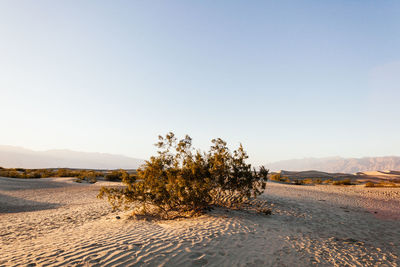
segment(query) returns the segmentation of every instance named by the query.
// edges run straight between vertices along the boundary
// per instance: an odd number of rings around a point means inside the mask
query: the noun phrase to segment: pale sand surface
[[[147,266],[313,266],[399,266],[400,260],[400,188],[366,188],[359,186],[300,186],[270,183],[264,195],[259,198],[273,209],[273,214],[268,216],[242,211],[230,211],[218,208],[207,214],[196,218],[173,221],[140,221],[127,218],[126,212],[112,212],[106,201],[96,199],[99,187],[103,185],[117,184],[103,181],[95,184],[78,184],[67,178],[25,180],[0,178],[0,266],[40,265],[61,266]],[[115,219],[118,214],[122,219]]]

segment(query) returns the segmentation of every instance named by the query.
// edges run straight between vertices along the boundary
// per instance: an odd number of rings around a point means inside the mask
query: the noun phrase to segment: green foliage
[[[268,171],[262,166],[258,172],[245,162],[248,157],[241,144],[232,154],[228,148],[226,142],[221,139],[213,139],[211,148],[207,153],[192,149],[192,140],[188,135],[183,139],[178,141],[173,133],[169,133],[165,137],[159,136],[159,142],[155,145],[159,148],[158,155],[150,158],[137,172],[137,177],[126,177],[121,180],[127,186],[123,188],[102,188],[99,194],[100,198],[106,196],[114,208],[129,207],[136,203],[141,203],[146,213],[148,206],[156,207],[158,213],[162,212],[167,218],[170,211],[181,213],[188,212],[197,213],[209,208],[212,204],[225,205],[230,205],[223,200],[229,198],[230,202],[241,203],[247,198],[256,197],[264,191],[267,179]]]
[[[35,170],[27,172],[24,178],[32,179],[33,178],[42,178],[42,174],[41,172],[37,170]]]
[[[55,176],[55,172],[50,169],[31,169],[15,168],[11,168],[7,169],[4,168],[0,169],[0,176],[2,177],[17,178],[24,178],[22,179],[28,178],[26,179],[33,178],[46,178]]]
[[[277,174],[271,174],[269,178],[270,180],[277,181],[282,181],[282,178],[280,173],[275,173]]]
[[[14,169],[3,169],[1,170],[0,171],[0,175],[1,177],[18,178],[25,178],[24,175],[25,177],[24,173],[19,172]]]
[[[293,182],[295,185],[302,185],[306,183],[302,180],[300,179],[294,179]]]
[[[365,185],[365,187],[376,187],[376,184],[372,182],[367,182]]]
[[[124,170],[120,169],[121,170],[115,170],[110,173],[106,174],[105,179],[105,180],[110,181],[121,181],[125,179],[125,180],[129,178],[130,176],[128,172]]]
[[[323,180],[322,182],[322,179],[318,178],[305,178],[307,179],[303,179],[301,182],[301,184],[307,184],[311,185],[318,184],[322,184]]]
[[[78,177],[81,173],[82,172],[78,170],[74,170],[62,168],[57,170],[56,177]]]
[[[365,185],[365,187],[385,187],[389,188],[394,187],[392,188],[400,187],[400,185],[397,184],[390,181],[382,181],[378,183],[371,182],[367,182]]]
[[[315,178],[314,180],[313,178],[313,183],[318,184],[322,184],[323,180],[319,178]]]
[[[76,182],[80,183],[84,181],[91,183],[96,183],[97,181],[97,177],[103,176],[104,175],[100,172],[92,171],[80,171],[79,175],[76,181]]]
[[[340,180],[334,181],[333,180],[332,185],[353,185],[352,181],[349,179],[343,179],[345,180]]]
[[[285,176],[282,176],[281,173],[274,173],[276,174],[271,174],[269,179],[275,181],[289,183],[291,182],[289,178]]]
[[[83,180],[88,180],[95,181],[92,179],[103,175],[104,173],[90,170],[78,170],[62,168],[58,169],[34,169],[12,168],[0,168],[0,177],[19,178],[24,178],[28,179],[33,178],[38,178],[61,177],[78,177]]]
[[[56,175],[54,171],[50,169],[43,169],[39,171],[36,172],[39,173],[40,173],[42,179],[43,178],[55,177]]]

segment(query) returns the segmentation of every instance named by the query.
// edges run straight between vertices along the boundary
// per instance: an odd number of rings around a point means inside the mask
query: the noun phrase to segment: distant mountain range
[[[0,167],[13,168],[76,168],[99,169],[137,169],[145,160],[120,155],[101,153],[80,152],[68,150],[58,150],[36,151],[19,147],[9,146],[0,146]],[[287,171],[301,171],[316,170],[331,173],[352,173],[370,171],[382,171],[387,170],[400,171],[400,157],[392,156],[386,157],[347,158],[336,157],[320,158],[310,158],[287,160],[270,163],[264,165],[272,171],[286,170]]]
[[[135,169],[145,162],[141,159],[131,158],[126,156],[101,153],[96,153],[80,152],[68,150],[58,150],[36,151],[18,147],[10,146],[0,146],[0,167],[10,168],[14,168],[18,167],[23,168],[76,168],[99,169],[117,169],[121,168],[126,169]]]
[[[266,164],[265,166],[273,171],[285,170],[294,171],[298,171],[315,170],[332,173],[352,173],[369,171],[388,170],[400,170],[400,157],[394,156],[388,156],[386,157],[376,157],[354,158],[329,157],[327,158],[310,158],[287,160]]]

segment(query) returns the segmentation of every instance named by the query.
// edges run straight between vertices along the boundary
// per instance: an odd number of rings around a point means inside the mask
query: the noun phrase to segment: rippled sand
[[[92,185],[74,183],[71,179],[61,178],[26,180],[0,178],[0,266],[39,265],[63,266],[67,265],[96,266],[152,266],[157,265],[178,266],[343,266],[347,264],[353,266],[399,266],[400,246],[400,188],[364,188],[360,186],[299,186],[270,183],[264,195],[260,197],[261,204],[272,208],[273,214],[268,216],[246,211],[233,211],[222,209],[215,209],[208,214],[196,218],[171,221],[145,221],[129,219],[127,212],[112,212],[107,201],[95,199],[100,186],[116,183],[100,182]]]

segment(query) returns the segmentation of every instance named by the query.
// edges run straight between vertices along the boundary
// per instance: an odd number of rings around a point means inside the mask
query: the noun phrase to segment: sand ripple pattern
[[[0,187],[0,192],[7,199],[19,198],[40,205],[41,209],[24,212],[0,214],[0,266],[264,266],[399,266],[400,221],[396,217],[399,212],[395,207],[390,206],[392,202],[370,197],[367,203],[363,197],[342,189],[282,185],[271,183],[265,193],[255,205],[272,208],[274,214],[267,216],[251,211],[235,211],[218,208],[207,214],[196,218],[173,221],[146,221],[130,219],[125,212],[112,212],[106,202],[95,198],[99,187],[95,185],[87,186],[68,184],[61,188],[44,188],[28,190],[7,190]],[[42,209],[44,203],[56,204]],[[389,212],[384,217],[379,216],[381,211]],[[390,193],[392,197],[396,197],[396,193]]]

